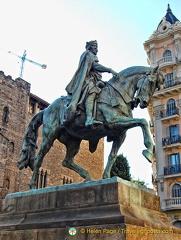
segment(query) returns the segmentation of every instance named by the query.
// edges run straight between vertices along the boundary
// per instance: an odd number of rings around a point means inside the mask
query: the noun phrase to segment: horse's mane
[[[132,75],[136,74],[140,73],[138,74],[143,74],[147,72],[148,71],[152,70],[152,69],[151,67],[141,66],[132,66],[134,67],[130,67],[123,70],[119,72],[119,75],[122,77],[128,77]]]

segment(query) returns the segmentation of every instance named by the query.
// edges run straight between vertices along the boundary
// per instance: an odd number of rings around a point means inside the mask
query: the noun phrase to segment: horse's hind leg
[[[67,149],[66,151],[66,155],[64,160],[62,164],[63,166],[68,168],[76,172],[83,178],[87,181],[91,180],[91,178],[87,170],[74,163],[73,158],[74,160],[74,157],[78,152],[80,148],[80,146],[81,140],[75,138],[71,138],[71,137],[65,142],[67,143],[63,142],[65,145]],[[62,142],[61,140],[58,141]]]
[[[124,134],[116,138],[113,142],[112,148],[108,158],[108,160],[105,170],[104,169],[103,179],[110,178],[110,175],[111,169],[113,165],[116,160],[117,154],[121,146],[125,139],[126,135],[126,133],[124,133]]]
[[[55,139],[53,136],[51,139],[51,136],[45,136],[44,134],[43,139],[43,140],[40,146],[40,150],[37,155],[35,159],[35,161],[33,173],[30,183],[30,189],[36,189],[38,174],[40,166],[41,167],[43,159],[50,149]]]

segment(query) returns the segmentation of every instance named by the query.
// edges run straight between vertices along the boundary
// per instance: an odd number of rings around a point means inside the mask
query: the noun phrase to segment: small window
[[[9,108],[8,107],[4,107],[3,109],[3,113],[2,120],[4,123],[7,123],[9,119]]]
[[[10,142],[9,147],[9,155],[11,156],[14,152],[14,143],[12,142]]]
[[[35,113],[35,104],[31,102],[30,101],[29,108],[29,113],[33,113],[31,114]]]
[[[181,185],[177,184],[175,184],[172,188],[172,197],[181,197]]]

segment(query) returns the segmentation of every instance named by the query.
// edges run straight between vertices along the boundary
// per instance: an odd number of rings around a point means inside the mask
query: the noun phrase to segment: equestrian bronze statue
[[[159,89],[165,79],[163,73],[156,68],[137,66],[128,68],[118,73],[99,64],[96,54],[93,56],[89,45],[88,47],[81,57],[78,69],[73,78],[66,88],[68,95],[57,99],[45,109],[39,112],[32,118],[24,135],[20,157],[17,165],[20,170],[29,166],[32,169],[33,173],[30,183],[30,188],[35,189],[39,170],[45,156],[48,152],[56,139],[66,146],[66,155],[62,165],[76,172],[87,181],[92,180],[87,170],[74,163],[74,156],[79,152],[81,140],[89,141],[89,151],[93,153],[96,151],[98,143],[101,138],[107,137],[107,141],[112,142],[112,148],[108,158],[107,164],[103,174],[103,179],[110,178],[110,173],[112,166],[116,159],[117,153],[125,139],[127,130],[139,126],[142,130],[145,149],[141,152],[150,163],[152,161],[153,147],[153,143],[151,138],[147,121],[142,118],[133,118],[132,110],[139,105],[142,109],[147,107],[156,89]],[[36,156],[38,130],[42,124],[42,140],[39,151]],[[108,81],[103,83],[101,76],[101,72],[110,72],[114,76]],[[97,54],[97,42],[91,40],[90,45],[94,44],[93,48]]]

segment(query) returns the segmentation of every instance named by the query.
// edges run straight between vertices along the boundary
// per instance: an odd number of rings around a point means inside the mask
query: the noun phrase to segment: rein
[[[142,87],[146,80],[148,75],[150,75],[152,74],[147,74],[145,77],[144,75],[144,79],[141,84],[138,90],[137,97],[139,94],[139,93],[142,88]],[[141,76],[138,80],[138,83],[139,81],[142,77]]]
[[[122,97],[125,102],[125,103],[129,103],[133,101],[133,99],[131,99],[131,98],[123,88],[120,88],[119,90],[115,87],[113,86],[108,82],[105,83],[110,86]],[[142,87],[145,81],[146,77],[144,76],[145,79],[143,80],[141,85],[139,89],[139,92]],[[138,83],[139,81],[142,77],[141,76],[138,80]]]
[[[125,90],[121,88],[119,90],[110,84],[111,83],[106,82],[107,85],[111,86],[114,90],[115,91],[122,97],[126,104],[127,103],[133,102],[132,101],[132,100]]]

